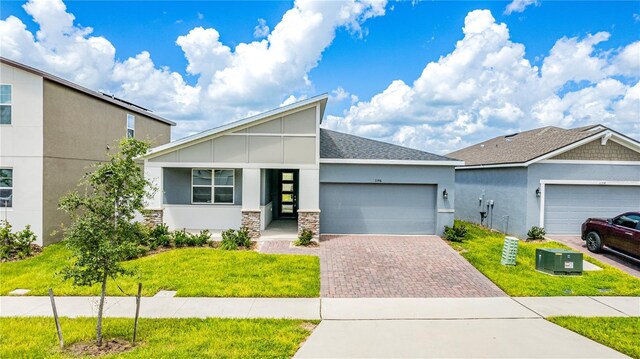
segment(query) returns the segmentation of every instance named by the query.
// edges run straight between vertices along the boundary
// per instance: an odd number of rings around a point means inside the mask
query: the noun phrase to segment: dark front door
[[[294,218],[297,216],[296,175],[295,171],[291,170],[282,170],[280,173],[280,188],[279,186],[280,194],[280,209],[279,207],[280,218]]]

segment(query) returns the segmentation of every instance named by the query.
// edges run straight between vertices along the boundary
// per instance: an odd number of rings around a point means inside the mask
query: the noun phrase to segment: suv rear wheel
[[[600,236],[596,231],[592,231],[587,234],[586,239],[586,245],[589,251],[596,253],[601,252],[602,248],[602,241]]]

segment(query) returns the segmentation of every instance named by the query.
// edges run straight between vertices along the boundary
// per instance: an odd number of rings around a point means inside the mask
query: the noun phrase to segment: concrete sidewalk
[[[585,316],[640,316],[640,297],[526,297],[460,298],[215,298],[171,297],[143,297],[141,303],[141,317],[154,318],[220,317],[225,318],[280,318],[346,320],[473,319],[496,319],[535,318],[564,315]],[[0,316],[51,316],[52,312],[49,298],[30,296],[0,296]],[[98,297],[55,297],[59,315],[68,317],[95,316],[98,303]],[[105,317],[133,317],[135,312],[135,297],[106,297]]]
[[[140,308],[140,317],[147,318],[205,318],[209,317],[228,318],[288,318],[316,320],[320,319],[320,298],[232,298],[142,297]],[[52,316],[52,310],[49,297],[6,297],[0,297],[0,317],[21,316]],[[99,297],[55,297],[57,311],[60,316],[75,317],[87,317],[96,316],[99,301]],[[135,297],[106,297],[104,317],[135,317]]]
[[[623,354],[540,318],[534,319],[409,320],[323,320],[293,358],[627,358]]]

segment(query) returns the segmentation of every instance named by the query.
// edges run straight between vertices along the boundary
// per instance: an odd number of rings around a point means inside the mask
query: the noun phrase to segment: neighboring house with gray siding
[[[482,220],[485,225],[524,238],[529,228],[536,226],[545,227],[547,234],[579,234],[582,222],[589,217],[610,217],[628,211],[640,211],[640,142],[601,125],[569,129],[546,127],[505,136],[500,136],[449,154],[448,156],[465,161],[465,165],[456,168],[456,218],[477,223],[481,222],[481,211],[488,217]]]
[[[164,222],[172,228],[219,230],[247,227],[253,237],[258,237],[274,221],[293,223],[293,234],[307,228],[316,236],[320,233],[345,234],[441,234],[444,226],[453,224],[455,191],[454,168],[463,162],[417,150],[320,128],[328,97],[321,95],[200,133],[153,149],[142,159],[147,177],[161,188],[147,207],[155,220]]]
[[[174,123],[133,104],[85,88],[47,73],[4,58],[0,59],[0,220],[6,219],[18,230],[29,224],[38,237],[38,244],[48,244],[60,238],[49,235],[68,218],[58,208],[59,197],[76,188],[78,182],[92,164],[107,159],[106,151],[116,149],[118,141],[127,136],[148,140],[157,145],[169,143],[171,127]]]

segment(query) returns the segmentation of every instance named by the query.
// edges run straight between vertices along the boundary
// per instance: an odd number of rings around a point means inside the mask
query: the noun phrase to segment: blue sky
[[[66,68],[84,69],[93,66],[91,59],[62,68],[47,57],[62,56],[60,49],[72,45],[37,39],[45,48],[38,51],[40,60],[27,56],[29,44],[3,45],[2,54],[47,70],[85,85],[112,92],[138,102],[184,124],[175,131],[174,138],[236,119],[245,115],[277,106],[291,95],[298,99],[326,92],[335,93],[327,112],[331,116],[326,125],[339,130],[443,153],[501,133],[546,125],[572,126],[601,122],[620,128],[636,138],[640,132],[640,104],[635,102],[635,93],[640,75],[633,61],[635,48],[629,47],[640,40],[640,2],[610,2],[542,1],[525,7],[523,12],[504,13],[509,2],[493,1],[462,2],[454,1],[391,2],[382,5],[382,11],[368,17],[356,13],[350,23],[334,24],[329,30],[334,36],[327,46],[318,41],[319,57],[306,59],[298,73],[277,86],[277,96],[260,99],[247,95],[246,105],[203,98],[201,89],[184,109],[162,107],[166,100],[149,94],[142,96],[131,90],[145,84],[130,84],[118,74],[118,65],[146,51],[155,68],[179,74],[184,82],[182,89],[170,86],[166,90],[177,92],[171,100],[181,103],[180,94],[212,84],[201,73],[191,74],[186,70],[189,62],[184,50],[175,43],[178,37],[188,35],[193,28],[214,29],[219,35],[219,42],[234,51],[238,44],[248,44],[261,39],[253,35],[259,19],[264,19],[271,32],[297,4],[283,1],[232,2],[216,1],[111,1],[66,1],[64,12],[75,15],[74,30],[91,27],[94,32],[80,36],[103,38],[114,47],[114,54],[98,53],[110,57],[113,64],[84,76],[74,77],[79,71],[64,73]],[[584,58],[604,60],[598,69],[585,69],[584,73],[601,71],[602,75],[560,75],[553,88],[548,89],[533,101],[517,98],[492,110],[485,106],[476,106],[483,94],[478,91],[465,100],[435,100],[438,95],[421,93],[412,84],[419,79],[426,65],[455,52],[458,42],[465,37],[462,28],[472,12],[480,9],[489,10],[483,16],[492,16],[493,22],[483,22],[486,31],[499,31],[488,24],[505,24],[510,36],[482,46],[499,48],[523,45],[523,58],[538,70],[539,81],[544,77],[541,69],[546,59],[552,69],[553,59],[567,56],[550,57],[553,47],[561,48],[563,38],[576,40],[562,49],[572,54],[570,47],[591,46]],[[16,17],[27,27],[24,31],[35,35],[41,26],[34,21],[34,14],[61,32],[71,31],[55,24],[62,13],[39,3],[47,0],[32,0],[34,8],[41,6],[43,10],[27,12],[22,1],[0,1],[0,18]],[[414,98],[422,94],[431,107],[426,109],[415,99],[385,107],[374,103],[376,98],[384,100],[383,92],[399,79],[405,86],[400,87]],[[578,91],[611,87],[596,99],[602,110],[586,114],[581,108],[593,106],[565,96],[575,92],[577,99],[587,95]],[[459,91],[461,83],[476,75],[479,85],[488,73],[471,70],[448,88],[453,92]],[[17,22],[6,21],[0,35],[17,37]],[[632,63],[621,70],[611,70],[628,46],[627,56]],[[607,39],[586,45],[588,35],[606,31]],[[514,119],[481,115],[501,110],[514,114]],[[116,75],[104,74],[108,81],[89,77],[112,69]],[[425,81],[433,86],[440,82],[435,74]],[[275,91],[268,86],[256,86],[256,91]],[[582,66],[586,60],[575,58],[575,67]],[[265,75],[276,77],[283,67]],[[562,71],[570,72],[572,65],[565,63]],[[541,112],[547,108],[557,108],[553,114]],[[335,95],[340,87],[348,97]],[[510,105],[520,110],[509,112]]]

